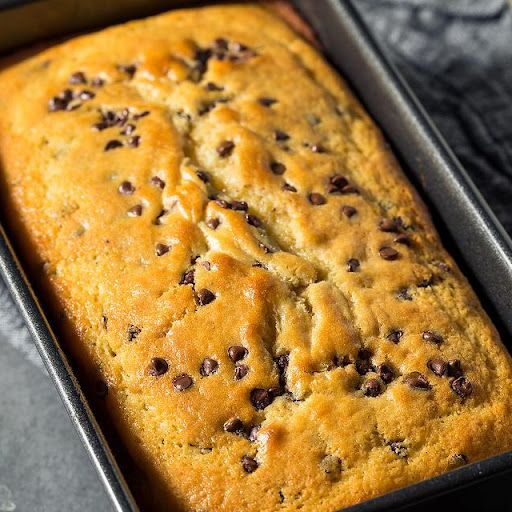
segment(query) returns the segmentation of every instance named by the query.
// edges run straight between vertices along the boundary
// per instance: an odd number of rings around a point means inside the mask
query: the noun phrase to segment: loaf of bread
[[[245,4],[180,10],[72,39],[0,72],[0,152],[4,216],[44,304],[55,312],[55,330],[87,388],[92,381],[95,409],[104,410],[130,457],[126,475],[136,471],[144,483],[141,504],[148,510],[219,511],[333,511],[511,448],[512,362],[473,291],[443,247],[421,200],[405,178],[379,132],[343,82],[316,51],[266,7]]]

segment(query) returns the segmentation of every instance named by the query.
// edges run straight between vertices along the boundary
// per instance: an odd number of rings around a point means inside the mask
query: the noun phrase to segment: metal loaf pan
[[[319,37],[326,55],[348,81],[375,121],[379,124],[411,180],[429,206],[444,242],[473,285],[505,342],[512,339],[512,250],[512,242],[462,167],[432,124],[414,96],[373,38],[359,16],[352,0],[293,0],[294,4]],[[96,421],[36,297],[8,240],[5,231],[0,228],[0,271],[32,335],[49,373],[117,511],[130,512],[138,509]],[[416,502],[471,484],[512,469],[512,452],[507,452],[348,508],[352,512],[368,512],[399,509]],[[75,29],[93,28],[127,18],[126,3],[116,2],[117,8],[112,10],[112,3],[97,16],[79,20],[72,16],[73,9],[61,11],[35,32],[32,26],[23,34],[20,26],[16,26],[16,42],[0,40],[0,51],[43,37],[69,33]],[[25,0],[0,0],[0,26],[12,19],[17,9],[22,9],[24,20],[37,15],[44,3],[49,10],[61,1],[33,2],[35,11],[31,11],[32,2]],[[128,16],[138,16],[173,7],[183,2],[144,2],[129,0],[133,9]]]

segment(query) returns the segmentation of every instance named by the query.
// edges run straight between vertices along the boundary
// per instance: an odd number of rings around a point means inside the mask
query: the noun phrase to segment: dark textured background
[[[405,77],[507,230],[512,232],[512,13],[505,0],[356,0],[356,4],[375,34],[386,46],[394,62]],[[0,512],[111,511],[105,492],[89,461],[54,389],[43,368],[26,331],[0,281]],[[512,500],[507,497],[512,477],[505,476],[413,508],[414,512],[455,510],[500,512],[512,510]]]

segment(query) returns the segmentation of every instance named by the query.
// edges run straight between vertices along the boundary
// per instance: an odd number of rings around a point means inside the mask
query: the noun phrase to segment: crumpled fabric
[[[353,0],[356,6],[378,40],[382,43],[397,67],[418,97],[508,232],[512,234],[512,12],[506,0]],[[1,280],[0,281],[0,340],[16,347],[29,360],[44,371],[43,366],[26,328]]]

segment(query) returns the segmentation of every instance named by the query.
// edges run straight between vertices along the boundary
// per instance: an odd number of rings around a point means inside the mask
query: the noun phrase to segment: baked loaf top
[[[0,80],[0,154],[7,213],[34,276],[39,276],[62,319],[62,342],[82,370],[96,380],[98,395],[155,497],[148,509],[209,511],[334,510],[510,448],[511,362],[496,332],[461,273],[441,245],[423,205],[403,175],[376,128],[344,84],[318,54],[271,12],[258,6],[223,6],[172,12],[74,39],[1,72]]]

